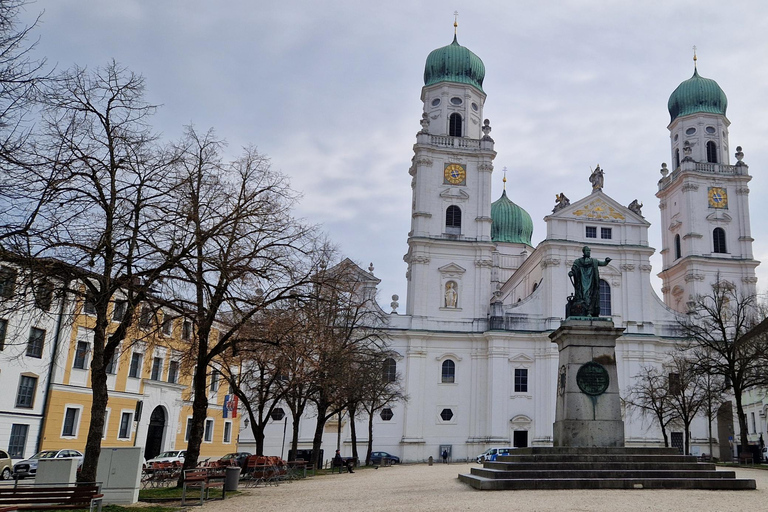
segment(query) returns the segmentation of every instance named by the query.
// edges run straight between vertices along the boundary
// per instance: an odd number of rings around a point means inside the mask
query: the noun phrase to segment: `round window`
[[[692,135],[696,133],[696,128],[690,127],[685,131],[686,135]]]
[[[471,108],[475,111],[477,112],[479,108],[477,104],[473,102],[472,104],[471,102]]]
[[[706,132],[709,134],[713,134],[716,133],[716,129],[712,126],[707,126],[706,128]]]
[[[439,106],[441,102],[440,98],[436,98],[432,100],[431,105],[434,107]]]
[[[450,99],[450,102],[454,105],[461,105],[463,102],[464,101],[460,98],[458,97],[454,97]]]

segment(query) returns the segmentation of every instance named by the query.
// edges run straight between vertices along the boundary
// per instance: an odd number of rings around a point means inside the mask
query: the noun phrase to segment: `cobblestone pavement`
[[[768,509],[768,470],[736,468],[737,477],[755,479],[757,483],[757,491],[626,490],[532,491],[477,491],[458,481],[457,474],[469,472],[473,464],[405,464],[376,470],[365,468],[356,470],[354,474],[337,474],[313,477],[276,486],[245,489],[243,494],[221,501],[209,501],[204,505],[205,512],[327,511],[439,511],[484,510],[617,512],[672,511],[720,512],[729,511],[747,512]]]

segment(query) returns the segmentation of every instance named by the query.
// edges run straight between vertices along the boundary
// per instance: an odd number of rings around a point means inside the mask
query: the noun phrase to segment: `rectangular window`
[[[53,293],[53,285],[48,281],[41,281],[34,284],[33,294],[36,307],[45,311],[49,311],[52,303]]]
[[[8,323],[6,319],[0,319],[0,351],[4,350]]]
[[[28,356],[38,358],[42,358],[45,337],[46,331],[32,326],[30,330],[28,344],[26,354]]]
[[[67,407],[65,413],[64,422],[62,432],[62,437],[74,437],[76,434],[76,430],[77,422],[79,411],[77,408],[71,408]]]
[[[150,306],[145,304],[142,308],[140,315],[139,321],[139,325],[141,329],[148,330],[152,325],[152,320],[154,315],[152,310]]]
[[[172,333],[173,321],[169,314],[165,314],[164,319],[162,325],[162,334],[166,336],[171,336]]]
[[[120,429],[119,427],[118,439],[130,439],[132,417],[133,413],[129,412],[123,412],[121,416]]]
[[[670,373],[668,377],[669,389],[669,393],[672,395],[679,395],[681,392],[681,388],[680,375],[677,373]]]
[[[3,266],[4,267],[0,267],[0,298],[9,298],[13,296],[17,272],[11,268]]]
[[[32,408],[34,403],[34,398],[37,382],[37,377],[22,375],[20,378],[15,407],[24,408]]]
[[[89,294],[87,294],[84,300],[83,311],[86,315],[96,316],[96,306],[94,298]]]
[[[192,424],[191,425],[192,418],[188,416],[186,424],[185,438],[185,442],[188,442],[189,440]]]
[[[132,357],[128,376],[134,378],[141,378],[141,371],[143,355],[137,352],[132,353]]]
[[[159,357],[154,357],[153,362],[150,379],[156,381],[160,380],[162,372],[163,358]]]
[[[25,449],[29,427],[27,424],[12,424],[8,450],[10,458],[17,458],[21,459],[25,458]]]
[[[230,422],[225,422],[224,425],[224,433],[223,442],[226,443],[231,443],[231,437],[232,423]]]
[[[601,239],[612,239],[612,228],[608,228],[602,227],[601,230]]]
[[[751,429],[752,433],[756,433],[756,422],[755,413],[753,412],[751,412]]]
[[[212,370],[211,377],[210,386],[210,390],[211,392],[215,392],[218,390],[219,386],[220,375],[218,371],[219,370]]]
[[[190,340],[192,335],[192,325],[190,321],[188,320],[184,320],[183,322],[182,337],[184,340]]]
[[[597,238],[597,228],[594,226],[586,226],[586,238]]]
[[[514,391],[521,393],[528,393],[528,369],[515,369],[514,382]]]
[[[205,421],[204,438],[204,442],[211,443],[213,439],[214,421],[213,419],[206,419]]]
[[[127,308],[127,302],[123,300],[115,300],[114,304],[112,320],[117,322],[122,321],[125,315]]]
[[[113,354],[112,357],[106,366],[106,373],[110,375],[114,375],[117,373],[117,369],[120,352],[120,347],[118,347]]]
[[[78,341],[73,365],[73,368],[78,369],[86,369],[86,365],[88,354],[90,350],[90,344],[85,341]]]
[[[168,380],[169,383],[177,383],[178,378],[179,366],[179,361],[172,361],[169,363]]]

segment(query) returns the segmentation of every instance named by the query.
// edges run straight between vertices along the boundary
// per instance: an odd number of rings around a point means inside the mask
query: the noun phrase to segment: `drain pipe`
[[[59,309],[51,355],[51,359],[48,370],[48,378],[44,400],[43,409],[43,414],[40,422],[40,426],[37,440],[35,454],[40,451],[46,424],[46,420],[49,414],[50,398],[55,376],[54,374],[56,365],[60,341],[67,296],[67,292],[69,281],[65,281],[62,291],[61,302]]]

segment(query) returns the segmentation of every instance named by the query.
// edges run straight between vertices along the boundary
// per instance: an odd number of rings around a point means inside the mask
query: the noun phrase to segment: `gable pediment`
[[[558,210],[546,218],[568,218],[589,221],[599,221],[641,224],[648,226],[651,224],[641,216],[602,192],[597,192],[585,197],[568,206]]]
[[[440,193],[440,197],[443,198],[457,200],[465,200],[469,199],[469,194],[464,190],[456,187],[452,187],[444,190]]]
[[[509,358],[509,362],[526,365],[532,364],[535,361],[531,357],[522,353],[516,355]]]
[[[453,275],[458,274],[462,274],[466,272],[466,269],[454,263],[450,263],[442,267],[438,268],[438,271],[443,274],[451,274]]]

